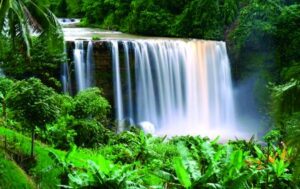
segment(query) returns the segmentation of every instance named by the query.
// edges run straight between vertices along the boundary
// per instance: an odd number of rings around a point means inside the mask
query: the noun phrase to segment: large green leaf
[[[176,157],[178,158],[174,158],[174,163],[173,165],[177,176],[179,181],[184,187],[188,189],[189,187],[190,189],[192,184],[191,181],[190,176],[188,172],[185,167],[184,168],[183,162],[181,157]]]

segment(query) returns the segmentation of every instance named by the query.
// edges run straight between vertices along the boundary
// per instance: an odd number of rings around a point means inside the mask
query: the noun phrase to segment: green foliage
[[[297,180],[299,184],[300,182],[299,178],[300,174],[300,147],[299,143],[300,131],[300,116],[299,112],[297,112],[292,115],[287,122],[287,128],[288,126],[287,133],[288,133],[287,138],[287,144],[293,147],[293,159],[295,163],[296,167],[294,177],[295,175],[295,180]]]
[[[62,149],[65,150],[69,150],[74,145],[74,141],[77,134],[77,133],[72,127],[74,120],[75,122],[74,117],[70,116],[65,116],[61,117],[55,122],[51,124],[47,124],[46,126],[46,130],[44,131],[40,131],[43,139],[51,144],[56,148]]]
[[[53,151],[48,152],[48,156],[53,160],[54,164],[47,168],[50,169],[54,169],[58,167],[61,169],[61,172],[59,176],[61,181],[61,186],[67,185],[69,182],[69,177],[68,175],[72,173],[72,169],[74,169],[74,165],[72,164],[70,160],[70,156],[76,151],[76,147],[74,147],[63,156],[60,156]]]
[[[10,79],[4,77],[0,77],[0,92],[3,97],[7,97],[6,96],[10,90],[13,86],[14,85],[14,81]]]
[[[212,2],[208,0],[196,0],[191,1],[182,14],[178,16],[174,26],[177,36],[194,37],[198,38],[211,39],[222,39],[222,35],[223,29],[222,24],[222,20],[220,12],[219,1],[214,1]]]
[[[230,35],[231,43],[234,43],[234,47],[236,51],[246,48],[265,50],[272,42],[272,38],[276,30],[275,23],[276,18],[280,15],[281,7],[281,1],[279,0],[272,1],[256,0],[250,0],[248,4],[241,10],[239,18],[239,24]],[[264,41],[264,43],[260,42]]]
[[[66,0],[68,15],[66,16],[71,17],[82,17],[81,7],[83,3],[83,0]]]
[[[125,166],[121,168],[113,164],[102,156],[99,156],[99,159],[96,164],[95,162],[91,161],[88,162],[88,174],[83,174],[79,175],[78,173],[74,175],[69,175],[69,177],[71,181],[71,186],[76,186],[81,188],[84,187],[106,188],[112,189],[127,188],[126,178],[131,174]]]
[[[0,53],[0,62],[2,62],[1,67],[3,70],[5,75],[12,78],[21,80],[22,79],[26,79],[30,77],[36,77],[40,79],[45,85],[55,88],[58,92],[61,88],[61,83],[56,79],[59,78],[60,69],[60,65],[66,61],[65,55],[61,51],[57,51],[53,52],[55,50],[49,50],[47,46],[45,41],[36,38],[32,40],[30,64],[28,63],[28,59],[21,54],[15,51],[16,45],[15,47],[7,40],[5,41],[6,45],[6,49]]]
[[[96,88],[91,88],[77,94],[74,98],[67,95],[62,95],[55,93],[53,93],[51,98],[56,102],[59,108],[59,111],[55,119],[51,119],[45,120],[46,127],[38,130],[38,135],[41,139],[57,148],[68,150],[74,144],[81,147],[85,147],[89,148],[96,147],[107,144],[112,131],[105,128],[109,123],[108,116],[110,106],[107,100],[103,98],[100,89]]]
[[[42,84],[40,80],[33,78],[26,80],[18,81],[9,92],[7,96],[7,104],[10,109],[13,110],[14,116],[16,119],[23,123],[24,127],[29,129],[31,132],[32,143],[31,146],[31,156],[33,159],[34,151],[34,131],[35,127],[44,128],[47,122],[50,122],[56,119],[59,115],[60,107],[55,98],[55,93],[53,89],[46,86]]]
[[[102,96],[102,91],[98,88],[92,88],[85,90],[78,93],[74,98],[74,109],[73,114],[76,118],[81,119],[94,119],[101,123],[107,123],[107,116],[111,108],[107,100],[103,97]]]
[[[15,83],[11,80],[6,78],[0,77],[0,98],[2,109],[2,113],[4,120],[6,119],[7,115],[6,104],[6,100],[8,92],[10,91],[14,84]]]
[[[297,178],[300,173],[300,166],[298,162],[300,155],[300,147],[297,141],[300,134],[300,129],[299,102],[298,98],[300,86],[298,80],[292,80],[286,84],[280,85],[276,85],[278,86],[273,85],[271,89],[272,91],[272,111],[276,126],[284,133],[285,140],[290,146],[294,148],[293,154],[296,165],[296,173],[295,178]]]
[[[299,66],[299,37],[299,28],[296,26],[299,21],[299,6],[296,2],[251,0],[245,2],[240,12],[238,20],[234,28],[230,31],[228,40],[230,46],[229,50],[233,57],[233,72],[237,79],[241,80],[246,79],[249,74],[256,73],[256,94],[260,107],[260,112],[265,112],[265,117],[270,117],[274,120],[274,124],[280,131],[280,139],[276,142],[281,142],[282,138],[286,142],[290,135],[294,135],[290,132],[290,128],[294,128],[296,132],[299,124],[294,117],[295,113],[299,112],[299,104],[297,96],[299,95],[299,85],[298,80],[300,71]],[[274,83],[269,86],[269,92],[265,86],[270,82]],[[297,158],[297,149],[294,154]],[[289,143],[293,147],[295,144]]]
[[[180,158],[175,158],[174,161],[174,168],[177,176],[181,185],[182,185],[186,188],[191,188],[191,182],[189,174],[185,168],[182,162],[182,159]]]
[[[234,0],[229,0],[223,1],[219,0],[213,2],[205,0],[183,0],[169,1],[165,0],[161,1],[155,0],[109,0],[103,1],[83,0],[83,5],[82,10],[85,14],[83,21],[83,25],[100,25],[103,29],[119,30],[127,32],[145,35],[164,36],[172,36],[189,37],[211,39],[223,39],[223,33],[227,26],[228,28],[236,18],[238,13],[238,1]]]
[[[0,188],[4,188],[17,189],[21,188],[26,189],[36,189],[35,185],[32,181],[26,174],[15,162],[11,161],[10,160],[8,156],[0,149],[0,168],[1,166],[0,175]]]
[[[298,26],[299,21],[300,23],[300,5],[293,5],[284,7],[280,15],[276,24],[277,29],[276,33],[276,37],[278,62],[277,62],[282,69],[281,76],[283,81],[287,82],[291,79],[299,79],[299,75],[300,55],[299,50],[300,46],[300,42],[299,40],[300,36],[300,32]]]
[[[101,40],[101,37],[97,36],[97,35],[93,36],[92,37],[93,42],[95,40]]]
[[[31,37],[30,28],[37,32],[41,38],[42,38],[47,42],[50,47],[58,47],[61,51],[63,48],[62,33],[59,25],[54,15],[47,7],[48,3],[46,1],[36,0],[24,0],[20,1],[16,0],[0,0],[0,36],[9,36],[9,39],[12,40],[13,45],[21,47],[19,50],[21,54],[27,55],[28,61],[30,61]]]
[[[59,94],[56,93],[55,98],[58,103],[59,105],[60,103],[61,112],[60,110],[60,115],[62,116],[66,116],[72,114],[72,111],[73,113],[75,107],[74,100],[71,96],[67,95],[63,95]]]
[[[33,127],[44,127],[46,123],[50,122],[54,120],[58,117],[60,111],[60,107],[55,98],[55,94],[54,90],[42,84],[40,80],[33,78],[26,80],[18,81],[13,87],[10,91],[8,95],[7,100],[8,107],[13,110],[17,119],[23,122],[26,126]]]
[[[67,153],[52,149],[48,154],[49,147],[37,144],[37,148],[41,154],[38,158],[50,158],[51,161],[47,160],[43,165],[44,168],[34,169],[35,171],[56,172],[56,178],[60,178],[60,184],[52,183],[53,187],[58,185],[65,187],[85,188],[89,187],[104,188],[163,188],[167,186],[171,188],[259,188],[267,187],[272,188],[292,188],[296,185],[292,181],[291,172],[293,164],[291,164],[291,150],[285,146],[279,147],[272,145],[267,154],[267,147],[258,146],[254,143],[250,143],[254,151],[240,148],[239,143],[225,144],[218,144],[217,139],[213,141],[204,140],[199,137],[180,137],[167,141],[162,138],[158,138],[147,135],[141,132],[126,132],[110,137],[110,143],[93,150],[89,149],[73,149]],[[11,143],[10,132],[0,128],[0,135],[5,133]],[[132,154],[134,160],[130,162],[125,160],[129,153]],[[125,149],[127,149],[127,153],[120,153],[115,149],[121,149],[121,145]],[[26,144],[26,140],[22,139],[23,141],[21,150]],[[14,141],[19,141],[23,137],[18,136]],[[35,174],[40,174],[43,172],[35,172]],[[20,149],[17,144],[15,148]]]
[[[300,111],[299,108],[299,103],[300,103],[297,97],[300,91],[299,90],[299,81],[295,80],[292,80],[286,84],[274,86],[276,85],[271,86],[272,94],[272,107],[273,117],[274,117],[277,124],[279,127],[281,123],[282,124],[283,120],[295,112]]]
[[[57,188],[57,186],[60,182],[58,176],[60,171],[57,169],[48,169],[49,166],[53,164],[53,162],[49,156],[48,157],[49,150],[53,150],[62,157],[63,152],[58,152],[43,144],[36,142],[36,149],[35,147],[36,155],[36,164],[34,164],[34,167],[30,167],[25,174],[26,174],[32,179],[36,186],[40,186],[42,188],[48,189]],[[25,166],[31,162],[27,159],[23,159],[22,156],[30,156],[30,147],[31,139],[20,134],[15,131],[7,129],[0,127],[0,136],[1,140],[5,135],[7,137],[8,149],[6,152],[11,158],[15,157],[19,164],[23,162],[22,166]],[[14,169],[5,170],[6,171],[11,171],[15,174],[12,174],[13,177],[6,182],[13,184],[17,184],[14,179],[17,179],[16,174],[17,176],[18,172],[13,171]],[[17,188],[22,188],[21,186]],[[13,159],[8,160],[12,161]],[[3,183],[1,182],[0,186]],[[12,155],[15,154],[15,156]],[[20,159],[17,158],[20,157]],[[0,169],[3,170],[5,169]]]
[[[151,1],[146,2],[140,1],[135,1],[137,2],[132,2],[132,7],[133,9],[128,18],[128,31],[132,33],[134,33],[146,35],[152,35],[169,36],[170,34],[169,28],[172,23],[172,19],[174,19],[174,16],[162,9]]]
[[[52,12],[54,12],[57,17],[67,17],[68,15],[68,8],[67,1],[65,0],[52,0],[52,1],[49,8]]]
[[[85,147],[90,148],[99,146],[107,144],[109,140],[110,135],[110,131],[109,131],[102,125],[98,122],[93,120],[78,120],[74,121],[71,127],[78,133],[74,138],[75,144],[81,147]]]
[[[17,120],[32,130],[38,125],[38,137],[58,149],[69,150],[76,144],[80,149],[68,153],[52,149],[46,145],[37,143],[37,164],[27,172],[41,188],[71,187],[78,188],[254,188],[292,188],[297,185],[300,157],[299,135],[300,131],[299,88],[300,59],[299,52],[299,6],[294,1],[266,0],[219,0],[215,1],[201,0],[107,0],[103,1],[85,0],[51,0],[50,5],[46,1],[0,1],[0,27],[2,31],[4,17],[8,18],[11,37],[7,35],[0,37],[0,61],[6,75],[18,79],[24,79],[34,76],[40,78],[44,84],[58,89],[57,75],[60,64],[66,61],[59,48],[49,48],[49,41],[35,40],[31,43],[26,22],[15,22],[26,16],[23,8],[33,2],[48,6],[60,16],[84,17],[82,25],[96,25],[105,28],[147,35],[179,36],[219,40],[228,40],[230,52],[233,56],[234,74],[240,80],[254,71],[258,74],[256,83],[261,104],[266,108],[269,104],[269,95],[264,86],[271,80],[274,84],[270,85],[271,103],[271,114],[280,132],[273,131],[264,137],[268,146],[259,146],[253,141],[232,141],[227,144],[219,144],[217,140],[212,141],[198,137],[176,137],[169,139],[153,137],[138,130],[133,130],[115,135],[104,127],[109,125],[107,117],[111,107],[103,97],[101,90],[94,88],[83,91],[74,97],[58,94],[35,79],[13,82],[7,79],[0,79],[0,88],[3,108],[7,102],[10,111],[8,119],[2,122],[6,125],[18,125]],[[10,131],[0,128],[0,132],[7,136],[12,154],[29,154],[29,141],[26,137],[15,135]],[[45,14],[28,6],[32,16],[42,22],[42,26],[47,28]],[[16,6],[8,9],[8,2]],[[47,18],[51,22],[55,24],[55,19]],[[15,36],[20,28],[24,29]],[[20,7],[17,2],[24,2]],[[47,31],[42,36],[49,36]],[[22,55],[31,54],[30,58]],[[21,45],[13,46],[20,41]],[[1,33],[9,34],[5,31]]]
[[[267,133],[264,137],[264,141],[268,143],[269,144],[274,143],[278,143],[280,140],[281,134],[279,130],[271,130],[271,131]]]

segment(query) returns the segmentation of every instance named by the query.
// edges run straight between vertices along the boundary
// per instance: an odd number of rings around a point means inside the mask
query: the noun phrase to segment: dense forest
[[[190,188],[299,188],[300,179],[300,51],[300,2],[295,0],[115,0],[0,0],[0,65],[1,69],[0,86],[1,115],[0,120],[0,189],[40,188]],[[63,31],[56,18],[82,18],[78,27],[98,28],[145,36],[154,36],[225,41],[230,59],[233,83],[236,86],[254,76],[253,93],[259,114],[259,123],[267,132],[262,139],[237,140],[221,143],[218,138],[214,139],[198,136],[177,136],[172,138],[152,136],[133,126],[123,133],[116,133],[116,123],[112,116],[112,107],[100,88],[94,87],[80,92],[73,96],[61,92],[62,85],[59,79],[61,66],[68,58],[65,53]]]

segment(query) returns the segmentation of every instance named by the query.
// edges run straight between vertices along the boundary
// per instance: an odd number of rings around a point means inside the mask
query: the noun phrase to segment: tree
[[[22,53],[26,53],[28,57],[30,57],[31,37],[31,33],[30,29],[39,34],[39,36],[47,40],[52,47],[58,47],[57,45],[59,40],[54,39],[62,39],[62,35],[61,28],[54,14],[47,8],[47,4],[45,0],[0,0],[0,35],[9,36],[12,40],[13,44],[20,44]],[[63,41],[62,40],[58,48],[63,49]]]
[[[46,86],[42,84],[40,80],[33,78],[29,78],[31,79],[18,81],[11,89],[7,96],[7,105],[14,113],[15,118],[23,123],[23,125],[31,130],[31,136],[32,140],[31,147],[31,157],[33,157],[34,145],[34,131],[36,127],[44,128],[47,122],[48,123],[55,120],[59,116],[60,110],[60,105],[57,99],[57,95],[53,89]]]

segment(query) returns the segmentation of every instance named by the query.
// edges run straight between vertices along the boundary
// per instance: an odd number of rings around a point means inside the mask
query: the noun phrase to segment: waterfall
[[[88,43],[87,55],[86,60],[87,58],[86,67],[86,86],[85,86],[86,88],[91,87],[94,85],[94,80],[93,82],[94,77],[93,72],[94,74],[94,70],[93,53],[93,43],[94,42],[90,41]]]
[[[87,52],[85,52],[84,45],[84,41],[82,40],[75,40],[74,59],[75,79],[76,79],[77,91],[81,91],[92,86],[93,86],[93,74],[94,70],[93,55],[93,45],[92,41],[89,41],[87,49]]]
[[[187,134],[201,134],[216,131],[220,132],[224,131],[229,132],[235,129],[235,114],[231,79],[230,66],[226,50],[226,46],[224,42],[193,40],[139,40],[123,41],[111,40],[112,52],[113,74],[115,101],[116,119],[118,121],[119,131],[123,130],[124,125],[124,121],[129,120],[138,125],[143,123],[154,126],[155,133],[160,134],[178,135]],[[130,62],[134,65],[134,74],[131,74]],[[134,55],[130,61],[130,53]],[[124,60],[120,58],[124,56]]]
[[[114,108],[118,131],[119,132],[123,131],[127,125],[138,125],[144,129],[159,135],[196,135],[215,136],[220,134],[225,135],[231,135],[236,132],[236,119],[234,104],[229,61],[226,50],[225,42],[194,40],[142,39],[134,39],[132,40],[108,40],[104,42],[111,45],[112,70],[114,97]],[[76,39],[74,53],[74,67],[77,90],[77,92],[94,85],[94,72],[95,68],[93,60],[93,44],[90,40],[87,45],[84,41]],[[65,87],[68,83],[66,74],[62,74],[62,80]],[[62,69],[64,73],[68,73],[68,65],[63,65]]]

